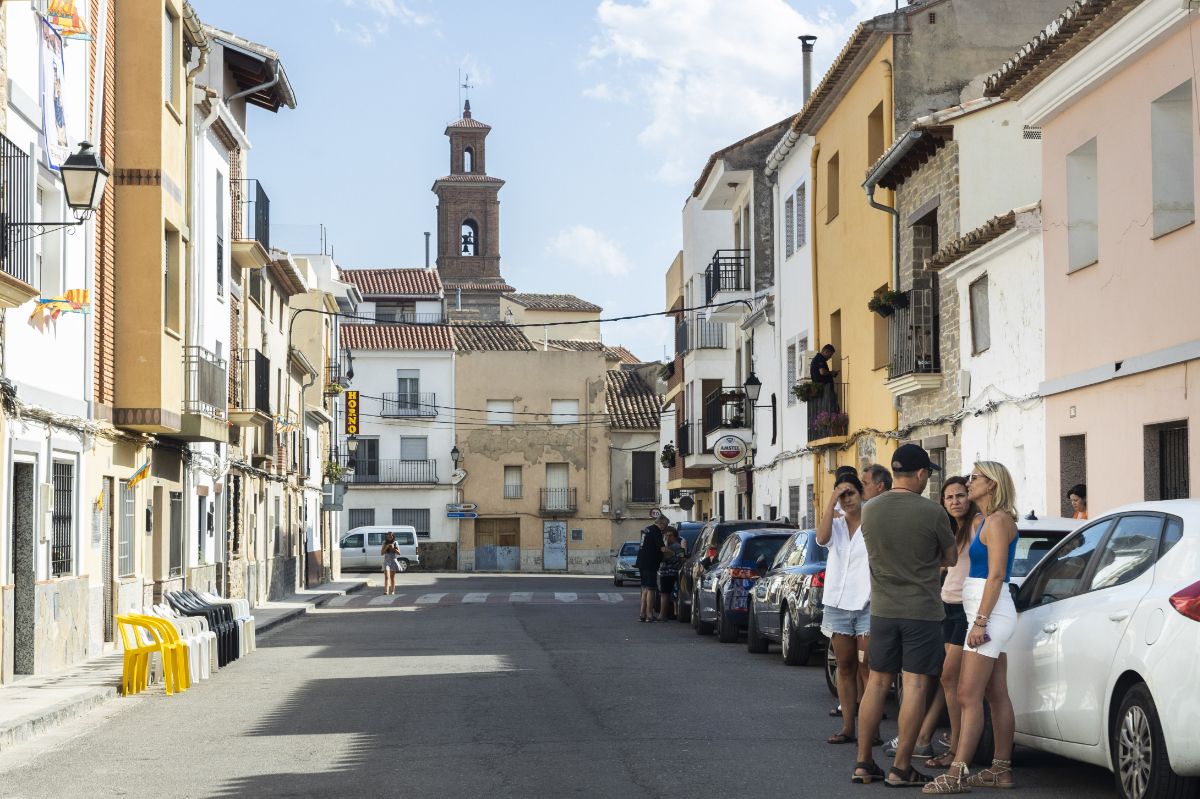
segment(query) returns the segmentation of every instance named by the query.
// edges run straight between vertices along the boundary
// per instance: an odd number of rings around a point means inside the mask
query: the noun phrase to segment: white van
[[[340,538],[341,566],[343,570],[374,571],[383,571],[383,558],[381,551],[387,533],[394,533],[400,553],[400,570],[404,571],[420,564],[417,552],[415,527],[408,525],[394,525],[390,526],[375,525],[354,528]]]

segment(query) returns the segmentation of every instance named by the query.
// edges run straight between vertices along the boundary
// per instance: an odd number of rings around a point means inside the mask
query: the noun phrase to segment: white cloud
[[[468,82],[468,77],[472,88],[488,87],[492,82],[492,70],[484,64],[473,54],[469,52],[462,57],[458,65],[464,82]]]
[[[616,88],[604,82],[600,82],[590,87],[585,88],[582,92],[583,96],[602,101],[625,103],[629,103],[632,99],[632,93],[626,88],[620,87]]]
[[[434,17],[417,11],[399,0],[343,0],[344,8],[353,9],[353,14],[358,17],[368,16],[367,21],[349,20],[333,20],[333,30],[335,35],[347,37],[361,46],[370,46],[377,38],[387,34],[392,20],[396,21],[403,25],[415,27],[424,27],[434,22]]]
[[[639,135],[639,143],[661,157],[659,178],[672,182],[689,182],[696,177],[709,153],[798,111],[802,100],[801,47],[795,36],[804,33],[818,35],[813,86],[859,20],[892,9],[893,0],[851,0],[848,14],[801,13],[783,0],[741,0],[738,4],[715,0],[601,0],[596,13],[599,29],[582,68],[604,71],[604,80],[583,92],[592,99],[609,100],[621,90],[644,102],[649,115]]]
[[[547,254],[576,267],[595,273],[614,277],[628,274],[631,270],[631,264],[617,243],[598,231],[583,225],[574,225],[558,233],[549,243],[546,248]]]

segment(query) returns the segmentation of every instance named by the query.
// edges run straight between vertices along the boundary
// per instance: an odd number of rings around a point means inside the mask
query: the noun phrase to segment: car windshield
[[[639,548],[639,544],[632,542],[626,542],[622,547],[620,551],[620,557],[634,557],[637,555]]]
[[[746,540],[737,559],[744,563],[755,564],[760,556],[765,556],[768,562],[772,561],[779,550],[788,541],[788,536],[756,536]]]
[[[1065,533],[1051,532],[1022,532],[1019,536],[1011,573],[1012,578],[1025,577],[1065,535]]]

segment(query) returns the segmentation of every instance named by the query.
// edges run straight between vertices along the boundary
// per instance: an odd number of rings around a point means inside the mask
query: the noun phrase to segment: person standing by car
[[[674,618],[676,613],[676,604],[674,598],[674,594],[681,565],[685,556],[685,548],[676,528],[668,525],[663,548],[663,558],[658,570],[658,589],[660,600],[659,620],[665,620]]]
[[[639,570],[641,590],[639,622],[654,621],[655,599],[655,591],[657,587],[657,573],[663,557],[663,532],[668,526],[668,520],[665,515],[660,515],[649,525],[643,529],[636,564]]]
[[[1087,499],[1087,490],[1085,484],[1080,483],[1073,486],[1067,493],[1067,497],[1073,511],[1072,518],[1078,520],[1088,520]]]
[[[868,685],[860,704],[858,726],[858,757],[851,781],[866,784],[881,778],[890,786],[923,785],[931,778],[911,767],[911,755],[924,712],[926,697],[933,678],[939,676],[943,659],[942,632],[943,608],[940,593],[940,566],[952,566],[958,561],[954,538],[947,515],[939,505],[921,496],[927,487],[931,473],[939,469],[920,445],[906,444],[896,449],[892,459],[893,489],[873,499],[864,509],[862,522],[871,578],[871,606]],[[893,765],[886,777],[872,759],[871,747],[879,727],[887,692],[897,673],[902,673],[904,692],[900,711],[898,744]]]
[[[962,793],[973,787],[1013,787],[1012,754],[1015,724],[1014,713],[1007,686],[1007,658],[1003,651],[1016,626],[1016,610],[1008,584],[1019,538],[1014,485],[1008,470],[997,461],[977,462],[969,478],[969,499],[984,510],[968,549],[969,571],[963,587],[964,607],[969,624],[964,650],[958,692],[961,709],[960,731],[955,757],[948,770],[925,788],[925,793]],[[986,694],[991,711],[996,755],[989,768],[968,776],[967,765],[972,759],[981,736],[984,719],[983,701]]]
[[[862,483],[851,473],[843,474],[831,493],[815,537],[818,544],[828,548],[828,556],[823,597],[822,633],[830,639],[837,661],[837,686],[843,721],[842,730],[826,739],[829,744],[854,743],[859,695],[859,672],[866,670],[866,651],[869,639],[871,586],[866,551],[861,528],[862,500]],[[833,512],[839,504],[844,515],[839,517]]]
[[[381,548],[381,554],[383,558],[384,586],[384,595],[392,595],[395,591],[395,575],[401,570],[399,558],[400,550],[394,532],[388,532]]]

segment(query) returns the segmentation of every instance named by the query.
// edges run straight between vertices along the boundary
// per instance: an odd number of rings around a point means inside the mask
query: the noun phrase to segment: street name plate
[[[459,512],[451,511],[447,513],[447,518],[464,519],[473,519],[478,518],[478,513],[471,511],[465,511]]]
[[[455,512],[476,511],[479,506],[475,503],[448,503],[446,507],[448,512]]]

